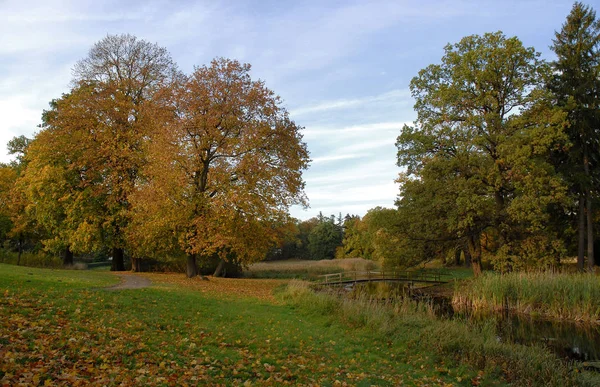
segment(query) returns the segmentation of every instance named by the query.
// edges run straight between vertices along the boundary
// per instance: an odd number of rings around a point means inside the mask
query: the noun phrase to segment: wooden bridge
[[[415,283],[432,284],[442,284],[450,282],[454,278],[450,275],[432,272],[412,271],[391,272],[377,271],[353,271],[349,272],[344,272],[322,275],[322,279],[314,284],[329,286],[353,284],[359,283],[380,282],[405,282],[414,285]]]

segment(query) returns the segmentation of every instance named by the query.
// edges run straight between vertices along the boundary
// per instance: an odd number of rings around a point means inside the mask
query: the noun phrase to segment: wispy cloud
[[[341,110],[359,107],[364,108],[365,105],[374,104],[385,102],[394,101],[401,99],[410,99],[410,94],[408,90],[394,90],[378,95],[352,99],[343,99],[331,101],[325,101],[312,105],[298,108],[290,110],[290,115],[294,117],[301,116],[309,114],[327,112],[333,110]]]
[[[338,127],[330,126],[327,127],[311,126],[303,131],[306,139],[310,140],[324,138],[322,137],[333,139],[342,142],[349,137],[357,137],[375,138],[380,135],[387,133],[393,132],[397,133],[404,125],[410,123],[406,121],[394,121],[390,122],[384,122],[368,123],[359,125],[343,126]]]

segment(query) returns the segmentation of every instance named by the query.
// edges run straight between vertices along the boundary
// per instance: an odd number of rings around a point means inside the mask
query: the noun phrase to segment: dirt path
[[[105,289],[109,290],[137,289],[148,287],[152,285],[152,283],[150,279],[133,274],[124,274],[120,273],[115,275],[121,279],[121,283],[107,288]]]

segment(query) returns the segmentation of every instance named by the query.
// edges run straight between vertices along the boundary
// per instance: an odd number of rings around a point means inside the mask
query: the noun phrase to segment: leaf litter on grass
[[[282,282],[269,280],[237,280],[212,278],[208,281],[188,280],[182,275],[158,275],[148,275],[159,287],[115,292],[101,290],[71,289],[67,284],[50,289],[37,287],[36,283],[13,282],[8,285],[0,281],[0,353],[0,386],[40,386],[47,385],[78,386],[91,385],[124,386],[247,385],[261,386],[298,385],[310,386],[357,385],[449,385],[457,380],[455,374],[437,372],[432,362],[415,362],[414,366],[401,359],[407,359],[408,355],[403,347],[374,344],[365,333],[348,334],[334,325],[323,325],[326,317],[312,318],[298,314],[289,307],[273,304],[272,291]],[[470,380],[475,374],[466,374],[463,380]],[[166,291],[175,286],[181,291]]]

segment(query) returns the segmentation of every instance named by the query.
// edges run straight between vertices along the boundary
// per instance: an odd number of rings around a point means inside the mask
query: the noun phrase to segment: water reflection
[[[499,340],[526,345],[540,342],[562,358],[587,362],[600,360],[600,329],[596,326],[579,324],[571,322],[545,320],[528,316],[509,313],[502,313],[490,314],[476,313],[466,317],[478,321],[495,320],[496,330]]]

